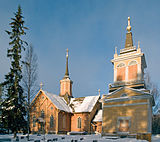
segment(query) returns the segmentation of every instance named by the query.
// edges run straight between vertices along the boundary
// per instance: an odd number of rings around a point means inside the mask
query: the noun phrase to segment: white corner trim
[[[151,109],[150,100],[148,100],[148,132],[151,132],[152,130],[152,113]]]
[[[114,82],[118,81],[117,80],[117,68],[114,68]]]
[[[125,73],[125,80],[127,83],[128,79],[128,66],[126,66]]]

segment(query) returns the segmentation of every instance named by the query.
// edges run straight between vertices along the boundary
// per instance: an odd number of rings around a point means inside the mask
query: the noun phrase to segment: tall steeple
[[[68,56],[69,58],[68,51],[69,51],[67,48],[66,57],[66,69],[65,74],[62,80],[60,80],[60,96],[67,96],[65,95],[72,97],[72,84],[73,84],[72,80],[70,80],[69,76],[68,61]]]
[[[130,17],[128,17],[128,24],[126,30],[127,30],[126,37],[125,47],[121,49],[120,50],[120,54],[119,56],[115,48],[115,52],[114,57],[111,61],[113,63],[114,67],[114,81],[113,85],[110,85],[110,92],[115,90],[120,87],[125,86],[140,89],[138,88],[143,88],[145,87],[144,82],[144,69],[147,67],[146,64],[144,53],[141,52],[141,49],[139,43],[138,44],[138,48],[135,48],[137,47],[133,45],[132,34],[131,30]]]
[[[69,74],[68,65],[68,49],[67,47],[66,58],[66,70],[64,78],[69,78]]]

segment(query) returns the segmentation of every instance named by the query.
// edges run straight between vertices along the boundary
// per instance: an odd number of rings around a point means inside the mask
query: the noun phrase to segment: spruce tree
[[[15,17],[11,19],[11,23],[9,24],[11,28],[11,31],[6,31],[9,36],[10,40],[9,44],[11,48],[8,48],[7,57],[9,57],[11,62],[9,74],[5,75],[5,80],[2,84],[3,88],[3,92],[5,96],[4,102],[2,104],[2,120],[4,124],[4,126],[13,132],[15,138],[18,131],[24,131],[27,127],[27,123],[25,119],[26,113],[25,103],[25,99],[23,95],[23,90],[21,86],[22,72],[21,56],[22,52],[27,44],[28,43],[23,40],[22,41],[22,36],[26,34],[24,29],[28,29],[24,26],[24,23],[21,8],[19,5],[18,10],[15,14],[14,12]]]

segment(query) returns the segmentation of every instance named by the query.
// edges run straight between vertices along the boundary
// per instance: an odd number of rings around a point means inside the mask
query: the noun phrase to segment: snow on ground
[[[101,135],[60,135],[46,134],[45,137],[45,141],[44,140],[44,135],[36,136],[38,135],[30,135],[30,142],[34,142],[36,140],[40,140],[40,142],[52,142],[53,141],[48,141],[50,140],[54,140],[53,142],[83,142],[148,142],[144,140],[137,140],[133,138],[126,138],[110,137],[101,137]],[[15,142],[16,139],[13,139],[13,135],[0,135],[0,142],[7,142],[4,140],[11,139],[11,142]],[[26,135],[18,134],[19,140],[19,142],[27,142]],[[152,137],[152,142],[160,142],[160,135],[157,135]],[[22,136],[23,138],[23,139],[21,138]],[[76,140],[78,141],[75,141]]]
[[[160,135],[155,135],[153,136],[152,137],[152,142],[160,142]]]
[[[142,140],[137,140],[133,138],[126,138],[110,137],[101,137],[101,135],[60,135],[46,134],[45,137],[45,141],[44,140],[44,135],[36,136],[38,135],[30,135],[30,142],[34,142],[36,140],[40,140],[40,142],[52,142],[53,141],[48,141],[51,140],[58,142],[76,142],[75,140],[77,140],[77,142],[94,142],[93,140],[95,140],[95,142],[146,142],[148,141]],[[16,142],[16,139],[13,139],[13,135],[12,134],[10,135],[0,135],[0,142],[7,142],[7,139],[11,141],[12,142]],[[19,140],[19,142],[28,142],[26,138],[26,135],[18,134]],[[152,138],[152,142],[160,142],[160,135],[153,135]],[[20,138],[23,137],[22,139]]]

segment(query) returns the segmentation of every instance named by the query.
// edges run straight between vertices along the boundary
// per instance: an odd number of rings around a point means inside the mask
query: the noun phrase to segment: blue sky
[[[9,39],[8,35],[4,31],[10,29],[9,25],[10,19],[14,16],[13,14],[17,9],[19,3],[21,5],[24,19],[28,28],[26,39],[28,43],[33,45],[38,56],[38,61],[39,69],[38,73],[39,77],[38,82],[43,82],[44,86],[44,90],[57,94],[59,94],[59,81],[63,78],[65,71],[65,54],[67,47],[69,50],[69,67],[70,77],[73,81],[73,93],[74,97],[93,95],[97,95],[100,87],[102,95],[108,93],[108,84],[113,82],[113,66],[110,61],[113,57],[115,45],[119,50],[124,48],[127,22],[127,17],[130,16],[133,36],[134,45],[137,46],[138,40],[140,41],[140,46],[145,54],[148,67],[146,71],[149,72],[153,82],[160,86],[160,78],[159,74],[160,70],[160,63],[159,65],[160,57],[160,27],[160,7],[159,9],[160,1],[134,0],[135,1],[127,0],[111,0],[113,1],[105,0],[22,0],[0,0],[0,66],[1,64],[0,73],[0,81],[4,81],[4,75],[8,73],[9,69],[9,61],[6,57]]]

